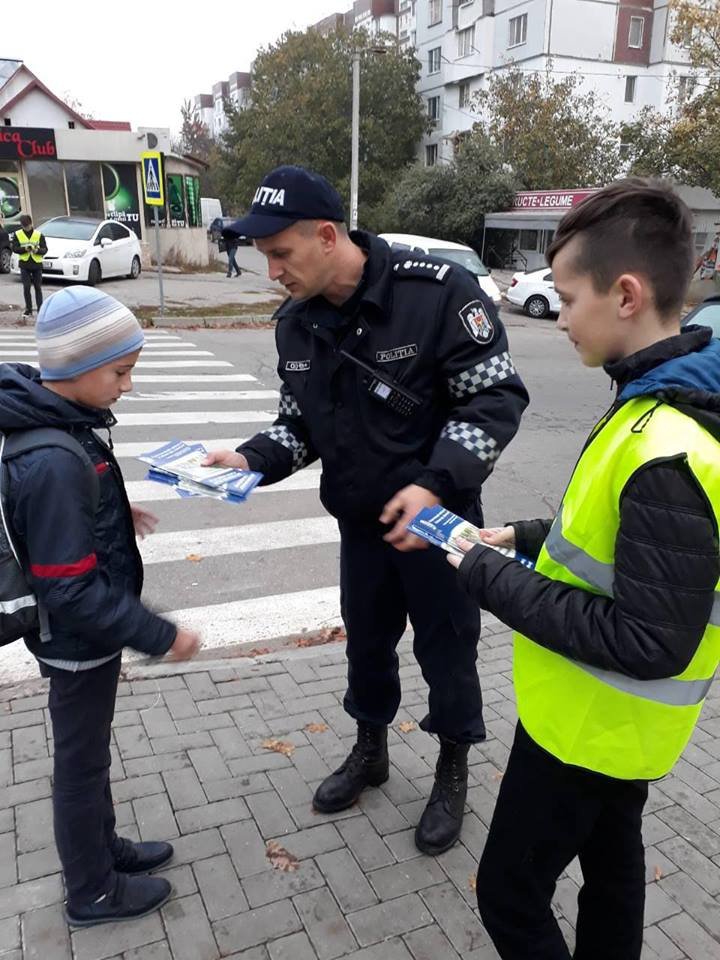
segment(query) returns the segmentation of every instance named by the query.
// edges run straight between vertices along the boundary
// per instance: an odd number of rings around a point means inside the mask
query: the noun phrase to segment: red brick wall
[[[617,23],[614,61],[620,63],[648,65],[650,58],[650,49],[654,14],[652,0],[620,0]],[[634,16],[645,20],[642,45],[640,48],[630,47],[628,43],[631,20]]]

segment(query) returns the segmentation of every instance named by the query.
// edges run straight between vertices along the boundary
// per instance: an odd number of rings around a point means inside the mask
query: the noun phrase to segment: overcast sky
[[[247,71],[258,49],[275,41],[288,29],[303,29],[327,15],[348,10],[352,0],[236,0],[230,3],[184,0],[169,4],[168,0],[100,0],[76,0],[70,6],[53,4],[26,9],[17,21],[17,29],[0,36],[0,57],[21,59],[56,95],[72,94],[95,119],[129,120],[133,126],[155,126],[179,130],[181,102],[201,92],[210,93],[213,84],[235,71]]]

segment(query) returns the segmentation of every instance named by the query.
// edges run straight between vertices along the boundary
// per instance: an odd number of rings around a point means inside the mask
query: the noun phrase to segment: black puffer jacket
[[[110,448],[93,431],[110,427],[116,422],[110,411],[91,409],[66,400],[41,385],[38,371],[27,365],[0,365],[0,432],[51,426],[64,430],[77,439],[93,462],[100,483],[100,499],[94,516],[92,510],[92,478],[79,456],[60,448],[44,448],[25,453],[8,462],[7,517],[34,592],[48,611],[51,640],[41,642],[39,636],[25,638],[30,651],[44,659],[86,661],[113,654],[128,646],[155,656],[167,652],[175,639],[176,627],[143,607],[139,598],[142,586],[142,565],[135,539],[132,517],[121,474]]]
[[[490,550],[476,547],[460,565],[460,578],[466,589],[486,609],[539,644],[575,660],[644,680],[674,676],[686,669],[698,647],[716,600],[715,588],[720,574],[718,531],[712,511],[683,459],[645,467],[628,484],[621,502],[620,526],[616,545],[614,599],[598,596],[536,574]],[[720,439],[720,341],[710,341],[710,330],[695,327],[605,368],[618,385],[617,407],[637,395],[653,395],[677,406]],[[517,549],[535,560],[547,535],[551,520],[514,522]]]

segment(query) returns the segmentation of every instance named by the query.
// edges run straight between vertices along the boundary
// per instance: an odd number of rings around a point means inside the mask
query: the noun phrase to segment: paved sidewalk
[[[48,729],[42,680],[20,697],[6,690],[0,706],[0,960],[213,960],[225,956],[237,960],[489,960],[496,957],[474,909],[473,879],[513,734],[515,715],[510,678],[510,637],[504,626],[487,617],[479,656],[490,739],[471,751],[471,784],[462,843],[438,859],[421,856],[413,845],[413,830],[430,790],[437,744],[415,726],[425,710],[425,686],[406,640],[401,647],[404,700],[391,733],[391,778],[381,789],[367,791],[357,808],[330,817],[311,812],[312,788],[340,761],[353,741],[354,727],[341,708],[345,669],[343,651],[336,646],[297,651],[284,659],[236,660],[181,669],[131,667],[121,688],[115,727],[113,787],[121,833],[134,838],[170,838],[177,848],[173,867],[166,871],[176,891],[161,913],[133,922],[69,933],[61,915],[62,888],[52,839]],[[720,953],[720,696],[709,699],[694,741],[671,777],[652,787],[646,822],[648,888],[645,960],[716,960]],[[558,885],[556,909],[571,940],[580,875],[575,864]]]

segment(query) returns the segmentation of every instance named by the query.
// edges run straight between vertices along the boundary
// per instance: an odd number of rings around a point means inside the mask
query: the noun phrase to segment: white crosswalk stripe
[[[231,401],[279,399],[279,392],[272,390],[267,391],[256,389],[258,390],[240,391],[183,391],[150,393],[140,392],[125,397],[122,402],[185,402],[202,400]]]
[[[178,425],[186,424],[190,425],[219,423],[272,422],[275,418],[275,412],[269,411],[231,411],[202,411],[180,412],[169,411],[161,413],[131,413],[117,412],[116,417],[120,426],[137,426]]]

